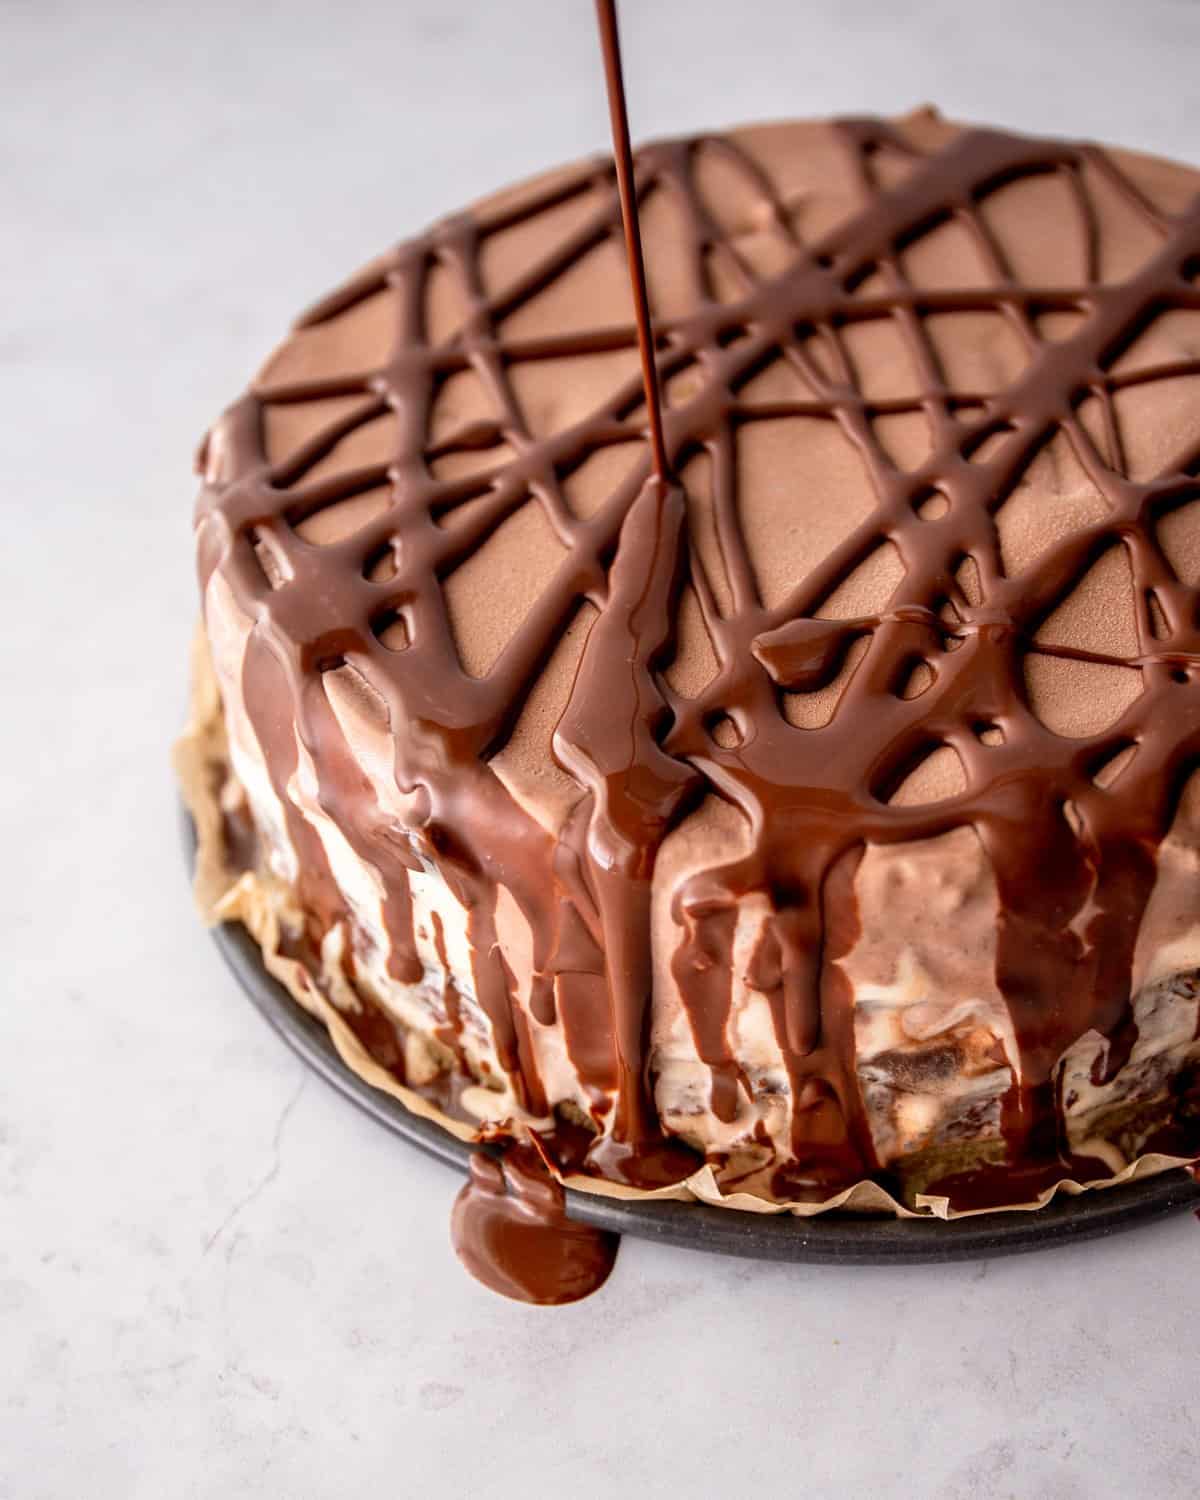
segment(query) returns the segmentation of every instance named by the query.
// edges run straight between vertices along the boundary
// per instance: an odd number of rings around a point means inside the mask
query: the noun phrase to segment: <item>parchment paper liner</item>
[[[338,1010],[313,982],[303,964],[280,953],[282,920],[290,911],[300,920],[285,888],[252,872],[230,870],[225,859],[219,789],[229,769],[221,702],[203,628],[197,630],[192,653],[192,685],[188,723],[173,749],[173,764],[196,829],[195,900],[206,925],[240,920],[261,947],[265,967],[304,1008],[323,1022],[342,1061],[365,1082],[397,1099],[414,1114],[434,1121],[460,1140],[471,1142],[481,1138],[478,1130],[445,1114],[426,1098],[401,1084],[369,1055]],[[738,1211],[769,1214],[788,1212],[804,1218],[837,1209],[861,1213],[889,1212],[899,1217],[952,1219],[982,1213],[1028,1211],[1043,1207],[1059,1192],[1071,1195],[1112,1187],[1192,1163],[1195,1159],[1148,1152],[1111,1177],[1082,1184],[1066,1177],[1031,1201],[983,1209],[955,1210],[944,1197],[916,1192],[912,1207],[900,1202],[874,1181],[862,1181],[821,1202],[781,1202],[746,1191],[723,1192],[709,1164],[679,1184],[656,1190],[635,1189],[612,1181],[573,1174],[556,1174],[571,1188],[613,1198],[697,1200]],[[321,976],[335,994],[347,984],[339,970]]]

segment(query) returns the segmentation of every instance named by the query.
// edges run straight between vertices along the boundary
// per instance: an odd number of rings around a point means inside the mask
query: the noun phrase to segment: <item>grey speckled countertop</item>
[[[446,1243],[454,1177],[386,1136],[304,1072],[244,1003],[191,914],[180,865],[166,746],[182,713],[185,652],[194,611],[189,524],[192,445],[295,309],[395,236],[497,182],[604,143],[606,123],[588,1],[69,5],[10,0],[0,8],[2,505],[0,699],[0,924],[0,1494],[5,1500],[402,1495],[649,1497],[778,1494],[967,1500],[1194,1496],[1200,1464],[1195,1402],[1200,1230],[1190,1216],[1073,1252],[931,1270],[802,1270],[714,1260],[627,1242],[606,1291],[573,1309],[543,1313],[496,1300],[464,1277]],[[1178,0],[814,5],[643,0],[625,5],[632,116],[641,135],[768,115],[904,108],[931,98],[954,113],[1200,157],[1200,5]]]

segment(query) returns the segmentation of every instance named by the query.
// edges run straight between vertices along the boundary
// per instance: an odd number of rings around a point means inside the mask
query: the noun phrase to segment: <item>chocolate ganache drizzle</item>
[[[864,849],[974,828],[994,871],[1000,900],[995,971],[1021,1061],[1003,1105],[1004,1168],[940,1183],[956,1208],[1028,1200],[1045,1183],[1109,1174],[1103,1162],[1072,1155],[1060,1129],[1058,1060],[1089,1029],[1108,1039],[1102,1072],[1115,1073],[1137,1040],[1130,995],[1134,944],[1183,783],[1200,761],[1200,636],[1197,591],[1179,580],[1156,537],[1157,520],[1200,495],[1200,419],[1165,467],[1135,482],[1122,468],[1113,393],[1141,382],[1200,373],[1198,358],[1118,372],[1113,364],[1164,311],[1200,309],[1200,202],[1173,213],[1151,203],[1108,154],[1095,147],[972,129],[927,152],[887,122],[853,118],[834,127],[865,205],[823,234],[802,241],[759,163],[728,136],[654,143],[637,153],[631,202],[664,191],[684,205],[694,312],[657,319],[657,383],[688,374],[688,392],[661,413],[662,462],[655,468],[656,380],[627,379],[586,417],[548,435],[533,432],[512,379],[520,364],[634,348],[636,328],[604,326],[520,338],[503,321],[623,226],[612,164],[594,162],[519,199],[446,220],[395,250],[306,316],[317,328],[387,289],[398,308],[391,351],[377,368],[252,392],[228,412],[206,444],[199,514],[202,579],[220,569],[254,628],[244,670],[245,701],[289,827],[314,942],[346,913],[321,843],[285,793],[305,751],[325,811],[383,882],[396,979],[418,979],[408,873],[435,867],[467,910],[476,994],[519,1103],[534,1118],[551,1114],[525,1017],[496,937],[497,886],[504,884],[533,932],[531,1014],[560,1021],[571,1060],[594,1104],[590,1131],[560,1125],[539,1139],[557,1165],[643,1188],[668,1184],[696,1170],[698,1155],[661,1126],[650,1069],[651,879],[663,840],[707,796],[735,809],[753,831],[750,850],[683,883],[673,911],[683,937],[670,962],[721,1119],[730,1117],[744,1081],[727,1039],[736,902],[763,891],[772,912],[749,963],[785,1057],[795,1107],[791,1158],[774,1187],[779,1198],[817,1198],[879,1172],[856,1073],[852,996],[839,963],[858,933],[852,882]],[[750,423],[802,417],[835,425],[860,461],[874,501],[868,515],[768,604],[755,574],[740,507],[736,439]],[[488,671],[471,675],[459,660],[443,581],[532,498],[563,547],[562,559]],[[579,794],[557,839],[516,802],[492,768],[553,650],[585,601],[595,613],[552,747]],[[990,194],[1035,176],[1064,183],[1074,204],[1088,272],[1077,285],[1031,285],[1019,279],[982,212]],[[1054,536],[1015,580],[1004,569],[994,516],[1044,446],[1061,436],[1104,501],[1104,517]],[[1102,731],[1068,738],[1049,729],[1031,707],[1025,668],[1031,655],[1136,669],[1143,688]],[[1139,605],[1137,654],[1127,659],[1038,640],[1038,629],[1112,548],[1124,552]],[[387,713],[396,782],[413,811],[404,830],[382,815],[328,701],[322,677],[350,666]],[[1001,318],[1024,352],[1021,373],[990,395],[947,378],[927,321],[984,312]],[[788,247],[787,264],[764,274],[722,234],[694,180],[697,150],[718,150]],[[500,295],[486,291],[480,261],[491,236],[600,187],[602,203]],[[1122,280],[1102,279],[1085,172],[1100,178],[1153,233],[1156,248]],[[846,346],[849,329],[885,323],[898,334],[921,384],[913,398],[869,396]],[[909,278],[904,252],[952,221],[988,267],[987,285],[928,289]],[[824,601],[885,543],[897,550],[904,574],[883,610],[847,619],[822,618]],[[267,461],[266,406],[350,396],[356,404],[284,462]],[[694,593],[718,669],[693,696],[671,685],[682,587]],[[398,434],[390,460],[306,482],[305,472],[357,427],[387,412]],[[718,591],[674,479],[700,453],[711,460],[716,541],[727,581]],[[637,439],[643,457],[588,515],[567,504],[568,479],[591,456]],[[444,382],[472,370],[499,414],[431,443],[430,411]],[[351,535],[317,548],[296,527],[324,507],[384,485],[388,502]],[[922,462],[901,470],[881,445],[873,422],[889,412],[921,413],[933,439]],[[962,788],[930,804],[891,799],[910,772],[947,747],[962,765]],[[450,337],[429,337],[426,290],[436,267],[466,289],[470,316]],[[367,1002],[349,1021],[375,1056],[403,1079],[404,1061],[389,1022]],[[843,677],[852,668],[834,714],[818,728],[791,722],[784,703]],[[810,397],[747,402],[746,384],[776,364],[798,373]],[[439,455],[505,445],[506,457],[463,476],[435,472]],[[735,293],[714,291],[709,252],[719,244]],[[430,1091],[453,1114],[459,1080],[453,1072]],[[910,166],[895,184],[876,169],[883,156]],[[1162,1147],[1195,1155],[1197,1141],[1173,1138]],[[1086,403],[1100,413],[1102,438],[1081,414]]]

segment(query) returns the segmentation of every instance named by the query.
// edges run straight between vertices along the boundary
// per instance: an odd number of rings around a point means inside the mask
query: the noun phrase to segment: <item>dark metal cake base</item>
[[[1187,1208],[1200,1208],[1200,1186],[1182,1169],[1117,1188],[1060,1197],[1038,1212],[986,1214],[947,1221],[902,1219],[832,1212],[811,1218],[738,1212],[690,1202],[613,1199],[567,1190],[569,1214],[580,1222],[685,1248],[764,1259],[813,1263],[884,1264],[951,1261],[1014,1253],[1105,1236]],[[360,1079],[339,1057],[323,1024],[303,1010],[264,967],[259,946],[239,923],[215,928],[214,937],[224,959],[255,1006],[293,1050],[339,1092],[396,1134],[465,1174],[471,1147]]]

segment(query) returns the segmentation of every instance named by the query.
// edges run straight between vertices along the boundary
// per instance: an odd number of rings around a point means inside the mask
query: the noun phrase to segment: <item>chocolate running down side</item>
[[[822,1199],[863,1178],[947,1195],[956,1208],[1028,1201],[1056,1180],[1108,1178],[1141,1150],[1197,1154],[1198,833],[1200,497],[1200,180],[1186,169],[1097,148],[956,128],[926,113],[905,121],[783,125],[646,147],[636,159],[672,488],[654,482],[611,165],[591,162],[496,198],[400,246],[314,310],[205,444],[198,530],[206,622],[229,727],[233,799],[244,793],[268,863],[308,914],[294,948],[344,977],[346,1018],[378,1061],[487,1135],[535,1133],[560,1165],[640,1188],[674,1182],[709,1161],[721,1185],[784,1201]]]

